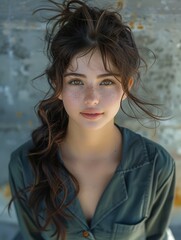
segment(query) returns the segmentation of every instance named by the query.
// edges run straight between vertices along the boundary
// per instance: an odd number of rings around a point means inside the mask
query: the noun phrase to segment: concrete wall
[[[40,74],[46,65],[47,61],[43,54],[43,44],[44,24],[37,21],[37,16],[31,15],[33,9],[42,4],[43,1],[17,0],[0,0],[0,105],[0,167],[1,171],[0,176],[0,202],[5,203],[9,196],[8,181],[8,173],[7,168],[11,151],[29,138],[32,130],[38,124],[33,108],[36,103],[43,97],[43,93],[36,88],[46,90],[48,87],[41,83],[41,79],[33,83],[31,79]],[[135,35],[139,47],[147,47],[153,51],[157,57],[157,61],[149,70],[147,75],[143,76],[145,84],[148,88],[151,95],[157,98],[159,102],[163,103],[165,111],[173,116],[170,120],[162,122],[156,131],[152,129],[142,127],[136,120],[132,120],[124,116],[121,117],[122,124],[160,143],[172,154],[176,161],[177,169],[177,188],[172,223],[177,224],[181,223],[179,216],[181,204],[181,186],[179,183],[181,179],[181,96],[181,30],[180,26],[181,12],[181,0],[141,0],[135,1],[127,0],[123,1],[113,1],[111,2],[123,7],[124,20],[129,23]],[[151,54],[142,50],[150,65],[153,58]],[[96,3],[104,6],[112,1],[101,0]]]

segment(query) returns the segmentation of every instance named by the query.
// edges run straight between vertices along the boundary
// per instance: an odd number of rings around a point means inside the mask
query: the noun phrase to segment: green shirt
[[[89,226],[87,223],[79,202],[77,197],[70,206],[65,210],[74,217],[65,223],[67,231],[67,240],[81,240],[85,239],[96,240],[146,240],[144,239],[155,240],[168,239],[166,231],[168,226],[173,202],[175,183],[175,164],[172,158],[164,148],[157,144],[125,128],[120,128],[123,139],[122,153],[121,160],[112,178],[105,189],[99,201],[94,215]],[[12,153],[9,168],[9,176],[12,193],[33,183],[33,176],[27,155],[32,145],[32,141],[28,141]],[[15,200],[15,206],[22,234],[25,240],[41,240],[56,239],[51,236],[54,231],[54,226],[50,225],[46,232],[37,233],[37,228],[31,211],[26,204],[27,201]],[[69,189],[74,188],[69,181]],[[25,197],[28,198],[27,194]]]

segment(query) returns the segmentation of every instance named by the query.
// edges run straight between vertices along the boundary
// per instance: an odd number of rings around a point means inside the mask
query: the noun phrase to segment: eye
[[[70,80],[68,83],[68,84],[73,85],[83,85],[83,82],[79,79],[72,79],[74,80]]]
[[[103,81],[102,81],[100,85],[102,85],[109,86],[114,84],[115,83],[111,80],[107,79]]]

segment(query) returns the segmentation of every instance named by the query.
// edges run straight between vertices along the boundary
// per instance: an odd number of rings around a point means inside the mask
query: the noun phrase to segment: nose
[[[85,96],[84,101],[86,105],[93,106],[98,104],[99,102],[99,95],[96,89],[92,86],[91,87],[87,87],[85,94]]]

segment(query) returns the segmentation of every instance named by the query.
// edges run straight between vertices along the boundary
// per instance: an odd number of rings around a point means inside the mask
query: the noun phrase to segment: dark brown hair
[[[49,61],[49,65],[46,69],[43,75],[46,75],[52,91],[52,95],[41,101],[38,107],[38,115],[41,121],[41,126],[36,129],[32,134],[34,147],[29,154],[29,158],[35,175],[34,185],[29,188],[29,205],[36,214],[42,202],[44,202],[46,219],[42,227],[37,216],[36,218],[37,224],[42,232],[50,224],[54,224],[56,228],[55,234],[62,239],[66,239],[66,231],[64,223],[69,217],[65,210],[77,194],[79,190],[79,186],[77,181],[73,175],[61,164],[57,154],[59,145],[65,137],[68,124],[68,116],[64,108],[62,101],[58,99],[63,86],[63,76],[70,62],[75,55],[79,53],[86,54],[91,51],[97,49],[100,51],[105,68],[107,70],[106,62],[107,59],[111,60],[120,73],[122,81],[121,82],[124,92],[127,96],[127,100],[130,105],[132,104],[151,117],[156,119],[158,117],[150,112],[146,107],[153,105],[140,99],[129,90],[128,83],[130,78],[133,78],[135,86],[139,85],[140,79],[140,74],[139,70],[143,61],[139,53],[130,28],[124,23],[120,14],[112,10],[98,8],[89,6],[84,1],[72,0],[59,3],[49,0],[52,6],[39,9],[45,10],[55,13],[54,16],[50,17],[47,22],[46,43],[46,50]],[[66,202],[69,191],[67,185],[64,181],[61,174],[62,170],[66,171],[75,185],[75,194],[69,203]],[[124,111],[121,101],[120,106]],[[61,193],[62,199],[58,198]]]

